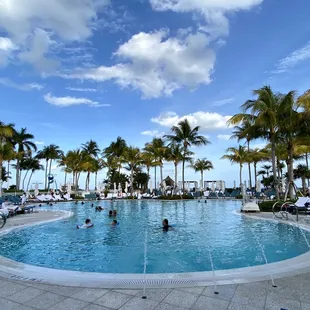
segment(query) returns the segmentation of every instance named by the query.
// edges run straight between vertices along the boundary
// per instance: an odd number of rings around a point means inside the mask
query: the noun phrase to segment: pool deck
[[[310,267],[303,267],[293,276],[282,278],[279,273],[275,278],[275,283],[277,287],[273,287],[270,280],[264,280],[256,282],[249,282],[249,279],[244,281],[250,283],[238,283],[215,286],[211,284],[206,286],[176,287],[154,289],[150,288],[145,290],[146,299],[142,299],[143,289],[109,289],[94,285],[90,287],[78,282],[70,286],[45,283],[37,279],[15,276],[1,268],[0,275],[0,309],[6,310],[15,309],[23,310],[38,309],[106,310],[116,309],[125,310],[190,310],[206,310],[210,309],[220,310],[224,309],[237,310],[278,310],[282,309],[297,310],[310,310]],[[10,231],[10,230],[49,221],[63,219],[69,215],[62,212],[55,212],[41,211],[37,213],[33,213],[17,216],[9,219],[6,225],[0,232]],[[245,215],[251,217],[260,217],[266,219],[272,219],[274,215],[261,213]],[[220,294],[214,294],[215,290]]]

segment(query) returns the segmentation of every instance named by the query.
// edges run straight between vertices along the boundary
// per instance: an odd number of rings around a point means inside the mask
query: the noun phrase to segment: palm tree
[[[95,173],[95,190],[97,190],[97,178],[98,172],[104,168],[105,167],[105,163],[104,163],[103,159],[99,158],[97,159],[93,159],[92,161],[92,165],[91,172],[94,173]]]
[[[155,157],[153,153],[145,151],[141,153],[142,159],[142,164],[146,167],[147,171],[148,180],[150,177],[150,168],[155,166],[158,165],[158,162],[155,161]]]
[[[31,171],[30,177],[29,177],[27,185],[27,191],[29,190],[29,186],[33,175],[35,172],[35,171],[44,170],[44,168],[42,164],[41,166],[39,159],[35,157],[33,158],[31,158],[31,162],[30,163],[29,168]]]
[[[19,190],[20,184],[20,162],[24,155],[30,155],[32,151],[36,151],[37,149],[35,143],[31,141],[34,137],[33,135],[27,132],[27,128],[21,128],[21,130],[15,132],[12,138],[13,145],[17,145],[17,149],[16,170],[16,189]]]
[[[201,189],[202,191],[204,187],[203,178],[203,174],[205,170],[209,171],[212,169],[214,169],[212,162],[208,160],[205,158],[201,159],[196,160],[196,162],[192,163],[191,168],[192,168],[196,171],[194,172],[200,172],[201,174]]]
[[[123,154],[122,159],[123,162],[128,164],[130,168],[130,180],[131,186],[130,184],[131,192],[131,196],[133,196],[133,192],[134,188],[133,189],[134,179],[134,172],[137,167],[143,163],[142,157],[139,148],[133,147],[134,146],[129,146],[128,148],[127,146]]]
[[[12,159],[12,156],[14,156],[14,150],[12,144],[8,142],[4,143],[0,143],[0,176],[4,175],[3,174],[2,170],[3,168],[3,163],[4,161]],[[2,195],[2,178],[0,181],[0,198]],[[9,177],[8,173],[5,174]]]
[[[63,171],[65,172],[64,183],[65,187],[67,183],[67,175],[68,173],[72,173],[71,169],[68,166],[68,151],[67,154],[62,154],[59,160],[58,161],[58,165],[59,167],[63,167],[62,170]],[[47,172],[46,170],[46,174],[47,176]],[[47,165],[46,166],[47,168]]]
[[[119,162],[118,172],[120,173],[121,165],[121,158],[124,153],[125,149],[126,149],[127,145],[125,140],[119,136],[116,140],[115,142],[111,142],[109,146],[103,150],[103,156],[107,158],[111,157],[115,157]]]
[[[240,181],[240,186],[241,188],[243,184],[242,181],[242,172],[243,164],[247,162],[249,154],[244,146],[239,145],[239,148],[231,147],[226,150],[227,153],[231,153],[232,154],[227,154],[222,156],[221,159],[227,159],[232,163],[238,163],[240,167],[239,177]]]
[[[251,117],[245,117],[240,125],[234,127],[233,136],[232,134],[231,138],[236,138],[239,143],[241,139],[245,139],[247,144],[247,151],[250,152],[250,143],[254,138],[257,134],[256,130],[254,126],[254,119],[251,115]],[[251,163],[249,160],[248,164],[248,168],[249,178],[250,187],[252,190],[252,180],[251,167]]]
[[[296,169],[293,170],[293,175],[295,179],[299,179],[299,177],[302,181],[302,190],[304,195],[306,195],[307,191],[306,179],[310,177],[310,170],[304,165],[299,164]]]
[[[159,138],[152,138],[154,139],[150,142],[145,144],[144,151],[149,153],[153,155],[155,164],[154,163],[155,174],[154,172],[155,184],[155,190],[157,185],[156,182],[157,171],[156,168],[158,166],[160,166],[160,173],[161,187],[163,183],[163,160],[165,159],[165,155],[166,147],[164,142],[163,139]]]
[[[37,153],[37,158],[40,159],[44,159],[46,160],[45,169],[45,188],[49,189],[48,175],[52,174],[51,173],[51,169],[53,160],[61,159],[63,155],[63,152],[64,151],[60,150],[59,146],[55,145],[56,144],[50,144],[52,145],[45,146],[42,150]],[[48,173],[47,171],[48,169]]]
[[[88,156],[89,156],[93,159],[99,158],[98,157],[98,153],[99,155],[100,150],[97,143],[95,141],[91,140],[82,145],[82,150],[84,150]],[[90,179],[90,175],[92,168],[94,164],[92,161],[88,166],[87,173],[86,182],[85,186],[86,190],[89,190]]]
[[[186,154],[190,146],[193,145],[197,146],[206,145],[210,143],[205,136],[199,135],[200,125],[193,128],[190,126],[188,119],[183,119],[185,120],[180,121],[177,126],[172,126],[171,130],[173,134],[164,136],[170,143],[174,143],[181,144],[183,148],[184,159],[182,161],[182,182],[183,192],[185,192],[185,161]]]

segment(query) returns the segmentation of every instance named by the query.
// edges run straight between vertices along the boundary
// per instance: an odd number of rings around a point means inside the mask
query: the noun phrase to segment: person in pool
[[[113,215],[113,211],[111,210],[109,210],[109,217],[112,217]]]
[[[117,211],[115,210],[113,210],[113,216],[116,216],[117,215]]]
[[[84,224],[81,226],[77,225],[77,229],[82,228],[90,228],[94,226],[94,225],[91,221],[90,219],[86,219]]]
[[[162,226],[163,231],[167,232],[169,230],[173,230],[172,226],[169,225],[169,223],[168,219],[164,219],[162,222],[163,228]]]
[[[113,220],[111,224],[112,226],[116,226],[118,224],[117,220]]]

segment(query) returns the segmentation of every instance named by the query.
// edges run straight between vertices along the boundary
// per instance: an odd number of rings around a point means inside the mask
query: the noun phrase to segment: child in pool
[[[81,226],[77,225],[77,229],[82,228],[90,228],[94,226],[94,225],[91,221],[90,219],[86,219],[84,224]]]

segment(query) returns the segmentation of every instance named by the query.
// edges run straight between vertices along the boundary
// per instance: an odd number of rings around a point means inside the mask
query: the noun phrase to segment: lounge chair
[[[309,215],[310,211],[310,197],[299,197],[297,201],[294,203],[292,203],[287,206],[286,207],[288,211],[289,212],[295,214],[296,214],[296,208],[298,208],[298,212],[302,211]]]

